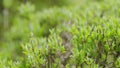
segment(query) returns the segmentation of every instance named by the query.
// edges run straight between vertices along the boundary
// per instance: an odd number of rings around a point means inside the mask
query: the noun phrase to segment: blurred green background
[[[29,37],[30,33],[32,32],[38,37],[47,37],[49,34],[49,29],[54,28],[57,24],[58,26],[57,20],[56,22],[55,18],[57,14],[61,13],[61,10],[58,8],[63,8],[67,6],[69,9],[69,6],[73,6],[77,4],[78,2],[82,2],[83,1],[76,0],[72,1],[74,0],[0,0],[0,58],[10,58],[15,59],[21,55],[21,47],[20,45],[24,42],[26,42]],[[57,13],[53,13],[52,13],[51,9],[52,7],[54,11],[55,10],[59,10],[55,12]],[[46,10],[47,8],[50,12],[46,12],[48,11]],[[60,16],[65,16],[64,14]],[[56,19],[60,19],[59,17]],[[48,16],[48,21],[47,19]],[[33,22],[35,23],[30,23]],[[53,14],[49,14],[51,13]],[[50,16],[52,15],[52,17]]]

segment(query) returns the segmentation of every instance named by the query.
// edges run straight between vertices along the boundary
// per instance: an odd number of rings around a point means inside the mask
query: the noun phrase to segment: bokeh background
[[[61,8],[73,6],[80,4],[82,4],[84,0],[66,0],[0,0],[0,53],[1,57],[12,57],[14,60],[14,57],[16,57],[21,54],[21,50],[20,46],[22,41],[28,39],[30,32],[32,32],[36,34],[36,36],[41,37],[50,35],[49,34],[49,29],[55,27],[57,24],[56,20],[50,18],[50,17],[52,14],[55,18],[55,13],[52,13],[50,16],[49,13],[51,13],[52,7],[55,10],[60,10]],[[28,22],[27,20],[27,16],[28,16],[31,15],[30,17],[36,17],[34,22],[33,20],[31,20],[35,23],[30,24],[29,20]],[[48,20],[42,15],[48,15]],[[42,28],[41,29],[39,25],[41,25]],[[48,11],[47,13],[47,9],[49,9]],[[44,18],[40,20],[40,18]],[[64,13],[64,8],[63,11]],[[50,23],[48,22],[51,21]],[[57,15],[57,12],[56,13]],[[43,23],[40,23],[41,22]]]

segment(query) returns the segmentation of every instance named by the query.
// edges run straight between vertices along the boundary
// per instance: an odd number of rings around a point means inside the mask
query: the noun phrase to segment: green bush
[[[39,11],[36,10],[34,5],[33,5],[29,2],[18,7],[18,12],[14,18],[13,17],[13,22],[11,28],[3,34],[7,42],[3,44],[6,45],[12,45],[16,46],[13,48],[18,49],[17,51],[18,57],[14,59],[14,58],[17,55],[16,54],[15,50],[11,51],[15,54],[9,54],[5,55],[7,57],[1,56],[0,58],[0,67],[4,68],[8,67],[15,68],[119,68],[120,66],[120,27],[119,22],[120,22],[119,18],[120,12],[119,7],[120,2],[119,0],[111,1],[113,0],[106,1],[108,0],[90,0],[90,3],[86,0],[80,4],[76,3],[78,5],[70,6],[58,7],[53,7]],[[3,53],[0,53],[0,55],[3,55]],[[12,56],[10,55],[15,55],[15,56]]]

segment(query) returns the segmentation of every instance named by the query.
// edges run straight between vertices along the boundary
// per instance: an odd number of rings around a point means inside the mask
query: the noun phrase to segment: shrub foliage
[[[35,9],[35,5],[34,5],[29,2],[26,3],[21,5],[16,9],[18,13],[12,19],[12,25],[11,25],[9,30],[4,32],[3,35],[5,39],[6,43],[3,43],[3,45],[15,45],[16,50],[18,51],[17,54],[18,56],[15,60],[14,56],[10,56],[15,54],[10,54],[6,57],[0,57],[1,61],[0,62],[0,67],[4,68],[8,67],[13,68],[120,68],[120,24],[119,26],[120,18],[120,9],[119,11],[120,1],[118,0],[108,0],[110,1],[104,0],[90,0],[90,2],[86,1],[88,0],[81,1],[82,3],[75,5],[70,6],[54,7],[51,8],[38,11]],[[63,0],[59,3],[65,2],[66,4],[66,1]],[[0,54],[3,55],[1,52]],[[15,53],[16,56],[16,51]]]

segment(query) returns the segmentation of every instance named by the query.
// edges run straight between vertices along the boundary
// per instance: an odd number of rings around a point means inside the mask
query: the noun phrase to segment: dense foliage
[[[75,1],[69,0],[43,0],[45,1],[39,0],[32,1],[26,0],[1,0],[3,4],[2,5],[0,4],[0,41],[0,68],[120,68],[120,14],[120,0],[73,0]]]

